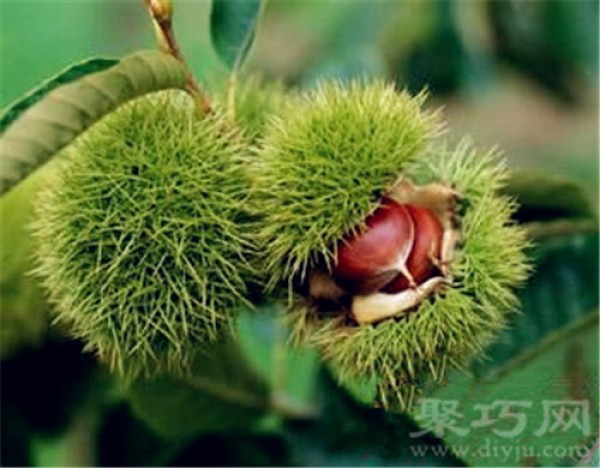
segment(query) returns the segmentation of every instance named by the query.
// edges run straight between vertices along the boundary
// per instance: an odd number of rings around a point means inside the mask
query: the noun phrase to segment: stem
[[[192,379],[186,379],[182,383],[194,389],[211,395],[217,398],[240,407],[251,408],[266,411],[271,411],[276,414],[287,419],[302,420],[315,418],[318,413],[316,409],[295,400],[288,395],[281,392],[273,393],[270,398],[264,399],[246,391],[225,386],[203,377],[195,377]]]
[[[193,379],[186,379],[183,383],[194,389],[211,395],[217,398],[240,407],[253,408],[264,410],[270,409],[270,402],[266,399],[261,398],[251,393],[217,383],[208,378],[195,376]]]
[[[200,110],[205,114],[211,113],[211,106],[209,102],[206,98],[198,82],[189,68],[184,58],[176,38],[172,24],[172,17],[173,9],[170,0],[143,0],[152,20],[159,48],[165,52],[171,55],[178,60],[185,66],[186,72],[186,89],[196,102]]]
[[[95,440],[97,429],[97,423],[98,415],[96,409],[86,407],[75,418],[68,429],[66,437],[67,450],[66,459],[64,460],[65,466],[93,466],[95,463]]]
[[[573,220],[562,220],[547,222],[531,222],[524,225],[530,238],[538,240],[548,237],[586,233],[594,232],[597,228],[597,223],[595,220],[585,219],[577,219]]]
[[[286,392],[286,366],[287,362],[286,357],[287,350],[286,345],[286,338],[281,316],[278,315],[276,321],[275,341],[272,355],[273,361],[272,389],[270,397],[270,407],[275,414],[287,419],[298,420],[314,419],[318,414],[318,409],[294,398]],[[235,78],[235,73],[231,78]]]
[[[227,88],[227,108],[233,121],[235,119],[236,109],[235,96],[237,89],[237,73],[234,71],[231,75],[228,81]]]
[[[275,332],[275,339],[272,356],[273,362],[273,374],[272,378],[273,386],[273,392],[277,394],[285,392],[286,374],[286,337],[285,337],[280,315],[277,315],[275,322],[276,329]]]
[[[592,309],[576,321],[561,329],[556,330],[550,333],[542,339],[537,344],[521,353],[509,361],[499,369],[481,379],[487,382],[495,381],[510,371],[516,369],[525,362],[540,354],[549,347],[566,337],[585,329],[595,323],[597,328],[598,316],[596,311]]]
[[[319,413],[318,408],[315,407],[296,400],[285,393],[276,392],[272,394],[270,403],[272,411],[276,414],[286,419],[293,420],[308,420],[315,419]]]

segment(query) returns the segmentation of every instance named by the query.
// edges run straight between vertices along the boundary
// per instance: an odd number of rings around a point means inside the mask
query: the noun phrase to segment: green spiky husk
[[[75,335],[87,342],[87,347],[126,378],[165,370],[184,371],[194,350],[229,333],[233,316],[237,308],[246,302],[246,279],[253,274],[247,260],[253,248],[243,226],[246,216],[247,180],[240,162],[247,147],[231,123],[218,115],[200,116],[187,96],[177,92],[167,92],[140,99],[122,108],[99,124],[69,151],[54,179],[39,196],[34,233],[38,240],[37,269],[57,309],[58,319],[67,322]]]
[[[267,285],[271,290],[280,282],[304,277],[310,266],[318,262],[330,262],[334,255],[335,242],[348,232],[356,228],[376,207],[381,194],[393,184],[402,168],[426,150],[429,140],[439,129],[436,115],[422,110],[423,94],[414,98],[405,93],[398,93],[392,86],[377,82],[370,84],[354,83],[346,87],[338,83],[326,84],[290,105],[266,127],[257,157],[249,162],[253,183],[253,204],[262,218],[256,234],[264,256],[263,267],[268,278]]]
[[[512,200],[498,194],[508,173],[494,152],[481,152],[464,140],[453,152],[441,147],[407,165],[403,173],[419,184],[438,182],[456,189],[463,197],[464,214],[461,225],[462,239],[451,267],[453,284],[424,301],[407,316],[368,326],[349,326],[344,317],[324,318],[301,298],[297,299],[289,314],[293,336],[296,341],[317,347],[332,364],[342,382],[357,377],[374,378],[377,382],[377,401],[385,407],[410,407],[421,384],[431,378],[442,382],[447,367],[462,367],[475,355],[481,353],[497,332],[505,326],[507,315],[518,309],[518,303],[513,289],[525,280],[529,268],[524,253],[527,242],[524,230],[510,220],[516,206]]]
[[[262,136],[264,129],[269,118],[279,113],[297,97],[292,91],[286,90],[283,84],[279,82],[268,81],[257,76],[249,76],[237,82],[234,91],[233,103],[227,102],[232,97],[227,94],[222,97],[224,109],[230,106],[236,122],[250,140],[255,141]],[[233,92],[229,88],[227,92]]]

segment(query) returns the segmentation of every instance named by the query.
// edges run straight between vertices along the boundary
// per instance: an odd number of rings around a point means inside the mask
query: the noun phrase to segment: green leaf
[[[188,438],[202,433],[246,428],[250,427],[270,409],[270,396],[267,384],[247,366],[243,355],[234,343],[214,345],[204,353],[198,352],[193,363],[190,375],[185,377],[163,376],[135,381],[128,390],[128,398],[135,414],[143,420],[157,433],[172,438]]]
[[[171,88],[185,89],[185,70],[183,65],[173,57],[157,51],[146,51],[132,54],[106,70],[84,76],[78,80],[56,88],[19,115],[0,135],[0,195],[6,192],[40,166],[98,120],[125,102],[151,92]]]
[[[448,385],[429,395],[429,405],[445,405],[454,409],[453,420],[454,429],[467,430],[462,434],[447,429],[443,435],[446,442],[461,450],[460,456],[472,466],[565,466],[582,465],[578,461],[588,454],[597,441],[598,427],[598,367],[599,361],[598,338],[598,324],[596,315],[595,320],[584,322],[578,328],[547,343],[527,361],[521,362],[520,366],[507,369],[500,378],[484,380],[458,372],[450,376]],[[576,419],[582,424],[584,413],[589,416],[589,433],[583,425],[555,426],[562,403],[583,402],[589,409],[581,408]],[[423,411],[419,408],[417,420],[424,425],[432,421],[434,412],[429,411],[429,416]],[[544,409],[545,402],[558,402],[552,412]],[[507,405],[504,417],[500,416],[504,401]],[[550,425],[544,430],[544,420],[550,420]],[[521,429],[517,424],[520,418],[525,423]],[[482,415],[489,410],[488,417]]]
[[[95,58],[91,58],[70,66],[32,90],[12,104],[4,111],[0,117],[0,133],[4,132],[5,129],[18,118],[20,117],[22,113],[42,99],[51,91],[60,86],[77,80],[83,76],[105,70],[117,64],[119,61],[115,59]]]
[[[29,227],[34,217],[33,206],[40,189],[45,185],[55,165],[49,163],[42,170],[38,171],[0,200],[0,245],[11,247],[0,249],[0,333],[0,359],[5,359],[14,355],[23,349],[40,347],[48,331],[50,307],[45,292],[37,280],[29,273],[34,269],[35,263],[33,259],[34,244]]]
[[[550,220],[558,218],[578,218],[594,216],[593,208],[582,187],[570,179],[556,175],[549,175],[533,171],[520,170],[512,172],[505,188],[504,193],[517,199],[520,205],[515,217],[520,222],[526,222]]]
[[[335,382],[329,373],[321,373],[320,381],[321,410],[318,419],[301,421],[288,421],[284,427],[285,433],[295,464],[305,466],[464,466],[463,462],[454,456],[451,450],[441,440],[434,436],[414,437],[414,433],[421,430],[411,417],[405,414],[396,414],[360,405]]]
[[[486,352],[488,359],[476,363],[475,370],[479,376],[501,373],[505,366],[518,362],[534,352],[543,340],[551,339],[562,330],[566,330],[591,316],[596,316],[599,302],[598,233],[596,222],[569,222],[541,223],[531,230],[537,236],[536,244],[531,252],[534,262],[534,272],[520,293],[522,313],[514,315],[509,326]]]
[[[238,335],[241,348],[253,368],[268,381],[273,390],[274,394],[286,399],[288,403],[294,402],[300,405],[311,405],[314,396],[317,374],[319,367],[318,356],[315,350],[290,346],[283,320],[282,310],[275,305],[268,304],[256,309],[240,314],[238,321]]]
[[[213,0],[210,18],[210,28],[212,41],[217,52],[221,59],[235,72],[241,67],[251,48],[255,35],[262,2],[258,0]]]

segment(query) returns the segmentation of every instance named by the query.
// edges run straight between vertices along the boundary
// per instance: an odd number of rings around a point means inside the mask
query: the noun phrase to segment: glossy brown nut
[[[367,294],[379,290],[393,279],[408,259],[413,246],[415,229],[407,205],[402,205],[388,198],[384,198],[381,204],[366,220],[366,229],[349,237],[339,244],[333,275],[336,281],[349,292],[356,294]]]
[[[434,213],[426,209],[411,205],[404,205],[409,213],[414,224],[415,238],[411,252],[406,263],[407,269],[414,281],[414,285],[419,285],[423,283],[428,279],[436,275],[438,271],[436,264],[440,259],[443,236],[443,227]],[[411,286],[409,279],[404,274],[399,274],[389,283],[382,290],[387,293],[397,293],[406,289]]]

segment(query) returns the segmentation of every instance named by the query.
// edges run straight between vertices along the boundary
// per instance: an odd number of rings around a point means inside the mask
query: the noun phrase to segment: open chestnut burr
[[[405,179],[400,179],[382,199],[378,207],[365,219],[363,227],[351,232],[339,241],[334,260],[329,270],[317,269],[312,272],[309,281],[309,296],[317,302],[321,299],[339,300],[350,297],[350,313],[358,324],[368,324],[404,314],[427,297],[450,283],[450,263],[459,236],[456,212],[457,192],[438,183],[420,187]]]

